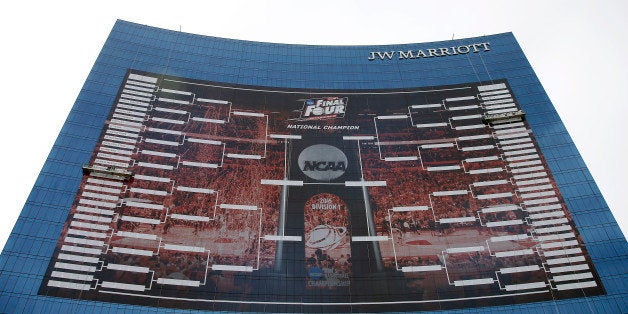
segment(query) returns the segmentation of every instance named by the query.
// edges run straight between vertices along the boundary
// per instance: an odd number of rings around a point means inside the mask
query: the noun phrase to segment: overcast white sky
[[[6,1],[0,4],[0,106],[0,164],[3,168],[0,183],[0,248],[4,246],[41,168],[116,18],[148,25],[206,35],[268,42],[345,45],[369,44],[413,43],[461,38],[512,31],[515,35],[540,79],[625,234],[628,230],[628,218],[626,190],[628,138],[628,59],[625,55],[628,50],[628,1],[437,1],[293,1],[110,1]]]

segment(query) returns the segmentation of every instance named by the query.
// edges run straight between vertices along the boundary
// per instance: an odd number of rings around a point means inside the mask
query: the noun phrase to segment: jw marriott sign
[[[489,48],[490,42],[484,42],[482,43],[477,43],[466,45],[425,49],[398,51],[373,51],[369,53],[368,61],[381,60],[392,60],[393,58],[402,59],[414,59],[451,56],[462,54],[485,52],[490,50]]]

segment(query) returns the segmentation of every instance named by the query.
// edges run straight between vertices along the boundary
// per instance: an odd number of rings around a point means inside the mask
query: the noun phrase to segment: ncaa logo
[[[315,266],[313,266],[308,272],[309,277],[315,280],[321,279],[323,276],[323,271],[319,268]]]
[[[320,181],[330,181],[338,178],[344,174],[346,170],[348,161],[346,155],[339,149],[333,146],[324,144],[317,144],[308,147],[301,152],[298,158],[298,164],[301,171],[307,176],[312,179]]]

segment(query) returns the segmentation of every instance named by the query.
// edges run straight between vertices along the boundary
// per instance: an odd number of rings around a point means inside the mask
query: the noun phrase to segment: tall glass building
[[[627,243],[571,139],[512,33],[438,42],[377,46],[315,46],[263,43],[201,36],[118,21],[101,51],[48,158],[0,258],[0,313],[78,313],[234,311],[249,312],[379,312],[440,311],[450,313],[615,313],[626,312],[628,249]]]

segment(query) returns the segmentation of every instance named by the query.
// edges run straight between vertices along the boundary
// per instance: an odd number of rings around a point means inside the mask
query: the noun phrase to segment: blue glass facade
[[[605,290],[603,295],[489,307],[448,310],[452,313],[476,312],[497,313],[505,310],[520,313],[572,312],[577,313],[618,313],[626,311],[628,245],[554,108],[512,34],[508,33],[443,42],[379,46],[309,46],[262,43],[216,38],[159,29],[122,21],[117,21],[88,77],[42,170],[0,258],[0,312],[13,313],[31,312],[48,313],[65,311],[74,313],[145,312],[187,313],[195,310],[149,307],[98,301],[53,297],[38,294],[52,255],[83,177],[81,166],[90,160],[120,89],[130,69],[172,77],[232,84],[284,89],[313,90],[364,90],[405,89],[506,80],[519,105],[525,112],[527,121],[543,154]],[[490,43],[490,50],[438,57],[402,59],[398,55],[370,60],[371,52],[427,51],[439,47],[459,47],[476,43]]]

